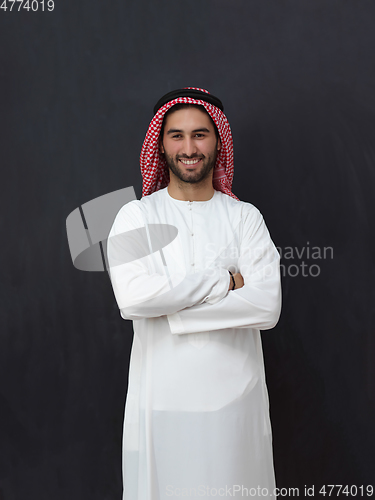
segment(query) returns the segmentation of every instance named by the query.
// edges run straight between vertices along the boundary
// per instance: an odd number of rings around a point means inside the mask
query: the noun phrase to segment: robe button
[[[191,236],[194,236],[194,233],[191,233]]]
[[[194,263],[191,263],[191,266],[194,266]]]

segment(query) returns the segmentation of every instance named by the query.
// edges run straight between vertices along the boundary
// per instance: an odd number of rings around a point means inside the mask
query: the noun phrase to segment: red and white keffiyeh
[[[239,200],[231,191],[234,173],[233,154],[233,141],[229,123],[224,113],[217,107],[205,101],[188,97],[179,97],[168,102],[159,109],[153,118],[148,129],[141,151],[140,158],[140,165],[143,182],[142,197],[149,195],[158,190],[166,187],[169,183],[169,171],[164,157],[159,150],[159,137],[165,113],[174,105],[180,103],[186,103],[202,105],[210,115],[218,130],[221,142],[221,150],[218,152],[213,174],[213,185],[214,189],[219,190],[237,200]],[[192,87],[184,87],[187,89],[199,90],[209,94],[208,90]]]

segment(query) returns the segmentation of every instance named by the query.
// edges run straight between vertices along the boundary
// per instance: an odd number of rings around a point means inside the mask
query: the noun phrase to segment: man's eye
[[[176,138],[182,137],[181,136],[181,134],[176,134],[171,137]]]
[[[204,137],[204,134],[197,133],[196,136],[197,137]]]

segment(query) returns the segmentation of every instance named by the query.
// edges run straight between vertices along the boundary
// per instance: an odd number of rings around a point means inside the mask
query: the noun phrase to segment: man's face
[[[214,127],[209,116],[206,112],[194,107],[187,107],[174,112],[167,116],[164,126],[164,132],[160,147],[165,156],[168,166],[175,176],[185,183],[199,183],[208,177],[215,165],[217,153],[220,149],[221,145],[220,140],[216,138]]]

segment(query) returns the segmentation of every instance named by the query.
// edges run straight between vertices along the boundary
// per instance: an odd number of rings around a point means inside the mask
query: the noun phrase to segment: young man
[[[129,383],[125,411],[123,446],[124,500],[161,500],[171,498],[208,496],[274,498],[275,483],[272,456],[272,440],[260,332],[275,326],[280,315],[281,303],[279,257],[260,212],[250,203],[240,201],[231,191],[233,176],[233,143],[229,124],[224,114],[221,101],[203,89],[185,88],[168,93],[158,102],[141,151],[141,170],[143,178],[142,198],[126,204],[117,214],[108,239],[108,257],[113,288],[122,318],[133,320],[134,335],[129,372]]]

